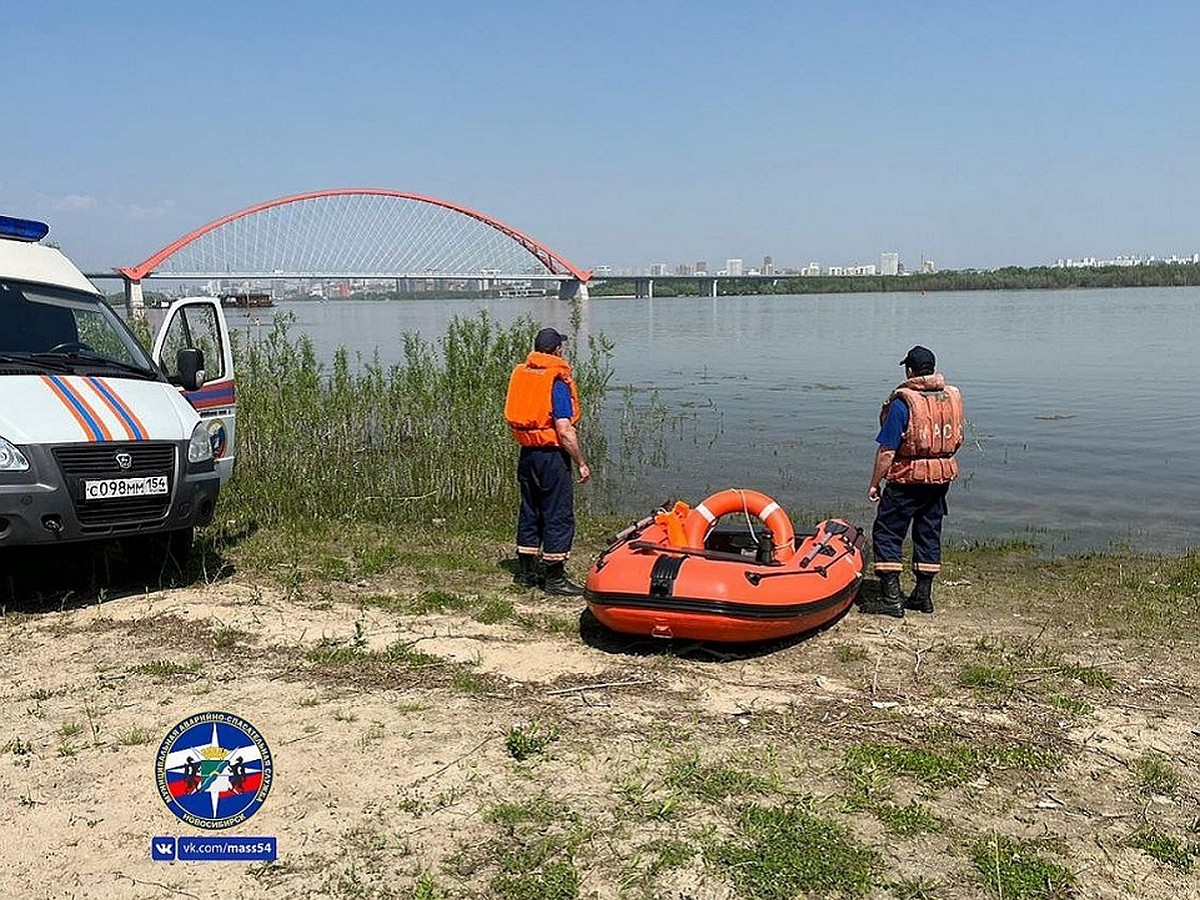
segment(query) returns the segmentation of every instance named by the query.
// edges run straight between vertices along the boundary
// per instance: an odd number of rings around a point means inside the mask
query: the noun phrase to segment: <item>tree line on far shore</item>
[[[1050,267],[1007,267],[991,270],[954,270],[897,276],[764,276],[760,279],[717,280],[719,294],[813,294],[905,291],[903,292],[1146,287],[1200,286],[1200,265],[1189,263],[1156,264],[1080,268]],[[654,280],[655,297],[699,295],[701,283],[684,280]],[[591,297],[635,294],[635,279],[626,278],[588,284]]]

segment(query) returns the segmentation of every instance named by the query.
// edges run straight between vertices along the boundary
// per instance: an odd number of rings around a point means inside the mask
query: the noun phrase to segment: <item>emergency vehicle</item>
[[[149,354],[95,286],[55,247],[40,243],[50,229],[44,223],[0,216],[0,548],[122,538],[130,556],[169,554],[180,564],[190,551],[195,528],[212,521],[221,484],[233,474],[236,402],[233,361],[227,325],[218,298],[187,298],[169,306]]]

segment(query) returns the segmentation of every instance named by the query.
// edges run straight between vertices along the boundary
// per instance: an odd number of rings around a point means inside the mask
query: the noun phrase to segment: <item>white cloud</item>
[[[127,203],[121,211],[123,217],[134,219],[146,219],[157,218],[172,212],[176,205],[174,200],[167,199],[148,203]]]
[[[96,198],[92,195],[80,194],[67,194],[58,197],[54,197],[49,200],[49,207],[56,212],[76,212],[95,208],[97,204]]]

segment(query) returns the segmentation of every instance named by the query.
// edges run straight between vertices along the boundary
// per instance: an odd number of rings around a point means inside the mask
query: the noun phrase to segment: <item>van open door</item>
[[[223,484],[232,476],[235,464],[236,396],[233,357],[228,328],[220,300],[208,297],[193,297],[175,301],[168,310],[153,347],[153,358],[174,383],[182,385],[188,380],[180,370],[181,361],[186,365],[189,354],[180,354],[181,350],[198,349],[202,356],[204,374],[203,383],[195,390],[181,389],[186,399],[197,409],[208,430],[212,445],[216,468]]]

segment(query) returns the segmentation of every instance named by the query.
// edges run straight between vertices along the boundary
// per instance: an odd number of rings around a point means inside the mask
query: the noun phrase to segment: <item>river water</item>
[[[621,486],[614,502],[633,517],[672,497],[696,502],[721,487],[753,487],[769,494],[802,519],[833,513],[869,526],[874,510],[865,497],[880,403],[904,374],[898,360],[917,342],[936,351],[939,370],[963,390],[968,424],[959,480],[952,489],[945,538],[954,544],[1014,537],[1032,540],[1050,553],[1121,549],[1173,553],[1197,545],[1200,480],[1192,466],[1200,446],[1200,288],[1032,292],[962,292],[636,299],[598,298],[583,303],[580,335],[603,333],[614,342],[613,377],[603,416],[609,446],[608,481]],[[401,331],[414,330],[435,342],[452,316],[471,316],[484,309],[504,326],[524,314],[570,333],[572,305],[546,297],[484,301],[388,302],[329,301],[281,304],[327,359],[338,346],[396,361]],[[626,455],[620,421],[634,409],[642,442]],[[230,324],[257,332],[257,313],[232,312]],[[656,432],[644,424],[662,415],[667,424]],[[646,457],[648,432],[660,436]]]

